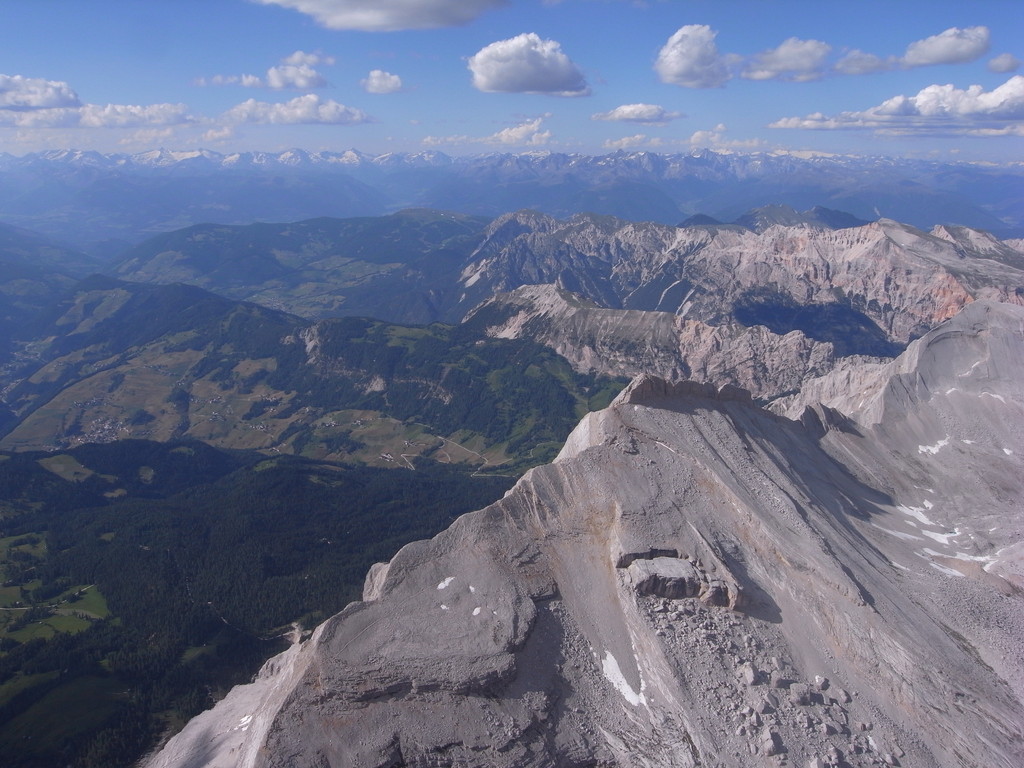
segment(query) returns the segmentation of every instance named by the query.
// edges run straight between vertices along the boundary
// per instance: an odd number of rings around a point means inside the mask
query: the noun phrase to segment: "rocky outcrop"
[[[744,327],[735,323],[717,326],[665,312],[608,309],[553,285],[529,285],[494,297],[471,312],[465,322],[496,338],[526,338],[543,343],[570,361],[577,371],[631,377],[646,373],[670,380],[687,379],[740,386],[760,398],[770,398],[796,391],[805,379],[823,375],[834,366],[836,358],[833,344],[815,341],[797,330],[780,336],[762,326]]]
[[[1024,308],[980,303],[927,336],[891,369],[876,369],[880,391],[908,393],[879,425],[829,412],[803,423],[767,413],[736,388],[639,378],[606,409],[584,417],[553,464],[531,470],[501,501],[462,518],[433,540],[411,544],[369,576],[363,602],[352,603],[253,685],[240,687],[169,742],[149,768],[216,766],[664,766],[761,766],[776,755],[793,765],[1017,766],[1024,762],[1024,601],[1019,543],[1024,537],[1024,412]],[[947,403],[904,382],[931,377],[947,357],[958,376],[967,360],[978,362],[973,388]]]
[[[662,311],[713,325],[722,325],[732,318],[747,325],[773,323],[783,328],[800,307],[814,307],[823,315],[839,312],[847,337],[854,326],[862,325],[868,343],[872,333],[902,345],[955,314],[969,302],[981,298],[1023,304],[1024,264],[1012,248],[981,232],[960,227],[943,227],[930,234],[886,218],[863,226],[832,230],[813,226],[770,226],[759,233],[736,227],[676,227],[581,215],[562,221],[533,212],[519,212],[496,218],[461,274],[462,304],[467,310],[497,293],[532,284],[557,284],[606,308]],[[818,323],[810,317],[803,322],[812,331]]]

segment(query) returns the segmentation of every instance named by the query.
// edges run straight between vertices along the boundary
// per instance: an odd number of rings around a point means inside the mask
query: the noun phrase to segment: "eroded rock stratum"
[[[1016,766],[1024,764],[1024,543],[1024,308],[980,300],[917,341],[897,361],[816,385],[827,406],[793,401],[793,420],[759,409],[741,390],[640,377],[608,408],[583,419],[554,463],[530,471],[501,501],[461,519],[433,540],[411,544],[368,576],[365,598],[331,619],[171,740],[149,766],[369,767],[404,766]]]

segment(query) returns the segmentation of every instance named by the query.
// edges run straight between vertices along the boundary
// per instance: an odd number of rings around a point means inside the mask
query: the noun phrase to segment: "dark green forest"
[[[11,768],[128,766],[159,739],[211,704],[233,684],[248,681],[266,658],[283,649],[293,621],[307,629],[360,596],[364,573],[373,562],[389,559],[406,542],[435,535],[460,514],[484,506],[504,494],[514,478],[471,476],[469,469],[420,461],[416,470],[344,466],[294,457],[224,452],[198,442],[160,443],[125,441],[103,445],[85,445],[62,454],[0,453],[0,567],[3,571],[0,626],[0,751]]]

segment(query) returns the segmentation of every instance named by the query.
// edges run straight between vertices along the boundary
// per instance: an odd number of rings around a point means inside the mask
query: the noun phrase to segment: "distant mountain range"
[[[201,223],[236,224],[290,221],[324,216],[341,217],[379,215],[410,207],[430,207],[489,217],[526,207],[561,217],[587,212],[676,225],[696,213],[731,222],[753,207],[784,204],[800,210],[820,205],[866,220],[887,217],[927,229],[939,224],[957,224],[990,230],[1001,238],[1024,235],[1024,165],[1001,166],[853,156],[802,156],[778,153],[732,154],[703,150],[685,154],[617,153],[600,156],[540,152],[451,157],[438,152],[372,155],[356,152],[308,152],[296,149],[277,153],[220,153],[204,150],[178,152],[162,150],[130,155],[64,150],[17,156],[0,153],[0,220],[72,242],[90,253],[107,256],[152,234]]]

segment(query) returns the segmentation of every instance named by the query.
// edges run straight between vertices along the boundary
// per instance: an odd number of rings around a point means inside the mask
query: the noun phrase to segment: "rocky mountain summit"
[[[607,409],[585,416],[552,464],[533,469],[501,500],[460,520],[432,540],[413,543],[370,571],[362,597],[190,724],[147,763],[152,768],[215,766],[819,766],[1016,766],[1024,763],[1024,595],[1022,487],[1024,483],[1024,308],[982,300],[973,303],[910,345],[901,357],[847,374],[847,394],[817,405],[812,394],[840,391],[824,381],[784,417],[759,408],[742,389],[639,376]]]

